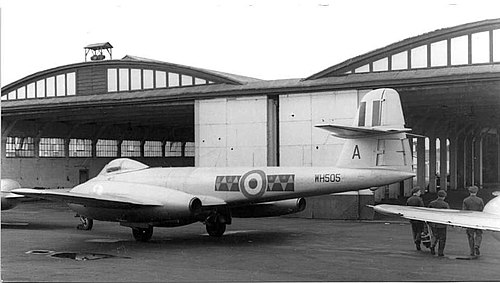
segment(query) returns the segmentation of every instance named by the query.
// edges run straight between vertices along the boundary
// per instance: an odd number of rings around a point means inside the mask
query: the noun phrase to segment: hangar
[[[471,183],[481,186],[500,183],[500,19],[493,19],[437,30],[401,41],[353,58],[302,79],[264,80],[132,56],[106,60],[103,52],[111,53],[111,43],[95,44],[85,47],[85,61],[42,71],[20,79],[2,88],[2,178],[11,178],[28,187],[71,187],[97,174],[107,162],[118,157],[131,157],[152,166],[311,166],[334,165],[343,141],[314,128],[315,124],[333,122],[351,124],[360,98],[374,88],[387,87],[396,89],[401,95],[407,127],[414,129],[413,145],[415,156],[416,183],[434,192],[438,185],[451,190],[460,190]],[[411,191],[411,181],[376,190],[378,199],[396,198]]]

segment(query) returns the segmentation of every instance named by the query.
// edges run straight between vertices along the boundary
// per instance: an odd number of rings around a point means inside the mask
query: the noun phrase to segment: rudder
[[[371,91],[364,96],[359,105],[356,117],[352,126],[332,125],[317,125],[317,127],[330,131],[332,135],[346,139],[337,163],[337,167],[352,168],[365,168],[382,167],[410,172],[412,169],[412,157],[408,139],[405,133],[411,130],[404,127],[405,122],[400,100],[399,95],[395,90],[385,88]]]

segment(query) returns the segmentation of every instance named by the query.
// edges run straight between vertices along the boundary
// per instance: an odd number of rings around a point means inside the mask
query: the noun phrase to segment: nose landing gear
[[[91,230],[93,226],[93,219],[85,217],[86,216],[76,215],[76,217],[79,217],[81,222],[77,227],[78,230]]]

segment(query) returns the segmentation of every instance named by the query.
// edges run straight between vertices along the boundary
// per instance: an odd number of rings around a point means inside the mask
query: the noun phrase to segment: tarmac
[[[427,248],[417,252],[411,239],[411,227],[406,220],[384,219],[373,221],[338,221],[281,217],[250,219],[234,219],[223,237],[214,238],[207,235],[204,224],[198,223],[176,228],[155,228],[151,242],[136,242],[131,235],[131,229],[115,223],[95,221],[92,231],[77,230],[78,219],[65,205],[46,201],[24,202],[14,209],[1,212],[1,279],[6,282],[22,281],[33,282],[225,282],[360,281],[497,281],[500,277],[500,242],[496,241],[489,232],[484,232],[481,256],[475,259],[467,258],[468,246],[464,228],[450,227],[444,257],[432,256]]]

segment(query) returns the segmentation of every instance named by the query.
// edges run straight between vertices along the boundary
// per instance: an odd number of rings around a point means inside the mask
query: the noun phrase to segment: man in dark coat
[[[413,240],[416,246],[416,249],[420,251],[421,249],[421,235],[424,230],[424,225],[426,224],[422,221],[414,220],[410,220],[411,226],[412,226]],[[420,197],[421,193],[421,188],[417,186],[413,188],[411,197],[409,197],[406,203],[407,206],[412,206],[423,207],[424,205],[422,198]]]
[[[438,243],[438,256],[444,256],[444,250],[446,242],[447,232],[447,225],[443,224],[435,223],[429,223],[432,233],[434,240],[431,245],[431,254],[435,255],[435,247]],[[438,198],[429,203],[429,208],[449,209],[449,204],[444,201],[447,195],[446,191],[442,190],[438,190]]]
[[[484,203],[482,199],[476,196],[478,190],[478,186],[472,186],[468,188],[470,196],[464,199],[462,209],[465,210],[478,211],[482,211],[484,207]],[[478,229],[470,228],[466,228],[466,232],[468,239],[470,250],[470,256],[480,256],[480,251],[479,249],[481,244],[482,238],[482,230]]]

